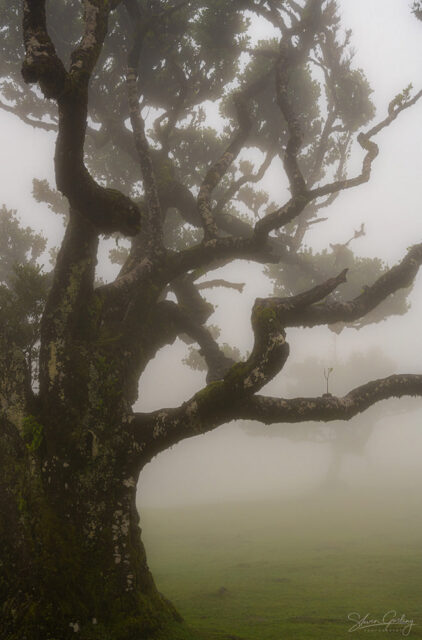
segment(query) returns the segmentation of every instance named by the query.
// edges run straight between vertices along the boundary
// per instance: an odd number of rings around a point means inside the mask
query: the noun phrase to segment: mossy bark
[[[191,638],[174,607],[158,592],[147,565],[135,503],[136,479],[122,461],[121,449],[115,436],[120,430],[109,425],[110,439],[101,441],[94,436],[96,429],[80,430],[78,444],[68,442],[62,455],[58,446],[52,447],[46,436],[52,426],[42,422],[42,416],[26,415],[20,421],[20,434],[13,424],[3,418],[0,442],[0,507],[2,515],[0,522],[0,638],[10,640],[62,640],[79,637],[85,640],[136,640],[166,638]]]
[[[139,376],[158,344],[153,331],[161,328],[145,310],[139,339],[132,333],[125,339],[114,325],[120,309],[108,308],[110,320],[102,308],[102,299],[93,289],[98,233],[73,210],[58,258],[53,281],[42,319],[37,394],[32,391],[24,358],[17,346],[0,353],[0,371],[8,364],[6,376],[0,376],[0,580],[0,638],[10,640],[64,640],[77,637],[87,640],[142,640],[189,637],[175,609],[157,590],[147,565],[135,501],[138,474],[150,458],[145,442],[135,436],[131,423]],[[160,291],[151,285],[143,298],[147,310]]]

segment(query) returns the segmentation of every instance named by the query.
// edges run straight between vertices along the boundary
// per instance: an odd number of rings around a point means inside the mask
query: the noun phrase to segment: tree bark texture
[[[84,415],[77,421],[55,403],[31,414],[24,413],[13,423],[3,418],[0,446],[0,509],[1,570],[0,595],[2,604],[0,637],[12,640],[48,640],[80,637],[85,639],[135,640],[160,637],[183,637],[181,619],[173,607],[157,590],[147,565],[136,506],[137,474],[143,463],[139,460],[136,470],[127,463],[127,453],[133,445],[125,435],[124,418],[115,412],[112,420],[106,423],[100,416],[102,396],[98,394],[96,404],[90,406],[92,416],[88,424]]]

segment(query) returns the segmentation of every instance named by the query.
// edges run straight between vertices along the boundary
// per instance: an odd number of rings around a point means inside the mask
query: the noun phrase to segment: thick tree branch
[[[285,236],[277,237],[267,237],[265,227],[258,228],[259,233],[253,234],[253,229],[247,223],[230,216],[224,216],[224,227],[233,230],[238,229],[243,235],[221,237],[201,243],[183,251],[169,256],[167,263],[168,278],[177,277],[191,270],[211,270],[216,265],[221,266],[225,263],[237,259],[243,259],[261,263],[276,263],[283,262],[296,265],[314,276],[318,276],[317,270],[310,264],[293,251],[288,250],[289,238]],[[298,209],[303,210],[305,205],[300,200],[285,208],[286,217],[294,218]]]
[[[281,316],[278,310],[283,308],[288,312],[293,312],[302,310],[319,301],[325,298],[337,288],[340,284],[345,283],[348,269],[344,269],[338,276],[331,278],[320,284],[302,293],[292,296],[284,298],[270,298],[269,300],[276,301],[277,309],[277,315]],[[262,305],[263,299],[257,299],[255,306],[257,314],[263,309],[271,309],[271,306]]]
[[[400,374],[373,381],[354,389],[341,399],[326,393],[323,397],[286,399],[261,396],[250,396],[239,399],[232,395],[229,401],[224,392],[224,382],[217,382],[209,385],[187,402],[175,409],[164,409],[148,414],[136,413],[131,419],[130,428],[142,454],[152,457],[161,451],[187,438],[203,434],[227,422],[238,419],[256,420],[265,424],[312,421],[327,422],[333,420],[348,420],[380,401],[395,397],[412,396],[422,396],[422,375],[410,374]]]
[[[289,421],[347,419],[381,399],[403,395],[422,395],[422,376],[393,376],[381,381],[376,381],[355,390],[342,399],[326,396],[316,400],[304,400],[260,399],[253,396],[279,372],[284,365],[289,353],[284,330],[287,326],[312,326],[340,321],[349,321],[365,315],[390,294],[399,288],[409,286],[413,280],[422,261],[422,243],[412,248],[400,264],[392,268],[354,300],[344,303],[318,303],[346,279],[346,270],[337,276],[297,296],[280,299],[257,300],[252,311],[252,322],[255,338],[253,350],[247,361],[236,364],[228,370],[223,379],[209,385],[177,409],[165,410],[146,416],[139,417],[138,426],[142,426],[138,437],[146,439],[143,446],[149,446],[152,455],[184,438],[204,432],[230,420],[240,417],[274,422],[290,418]]]
[[[249,373],[255,368],[255,378],[270,380],[266,372],[262,376],[262,364],[256,365],[260,349],[262,355],[272,342],[279,340],[273,330],[280,336],[284,327],[295,326],[314,326],[320,324],[332,324],[338,322],[351,322],[363,316],[373,309],[389,295],[399,289],[410,285],[418,271],[422,258],[422,245],[415,245],[402,262],[379,278],[371,287],[366,287],[362,294],[350,302],[328,302],[317,304],[320,300],[327,296],[340,284],[345,281],[346,271],[306,292],[290,298],[282,298],[258,299],[254,307],[253,322],[257,328],[261,318],[270,323],[261,327],[267,327],[263,333],[260,329],[256,336],[256,346],[248,364]],[[169,266],[169,274],[180,275],[191,269],[201,267],[215,259],[232,258],[235,253],[240,257],[257,259],[258,246],[254,241],[230,237],[214,239],[172,257]],[[131,272],[119,280],[129,279],[132,285],[135,273]],[[267,371],[272,372],[272,364]],[[268,358],[268,353],[264,358]]]
[[[112,282],[98,287],[95,291],[96,296],[101,304],[106,304],[115,307],[122,305],[126,302],[143,286],[153,282],[156,271],[153,264],[149,258],[144,257],[139,263]]]
[[[221,287],[228,288],[236,290],[240,293],[242,293],[246,283],[235,283],[227,281],[223,279],[214,279],[212,280],[206,281],[196,284],[196,288],[199,290],[209,288]]]
[[[72,359],[79,356],[72,347],[73,341],[80,341],[89,336],[91,319],[89,317],[90,310],[89,305],[92,295],[98,243],[98,236],[94,227],[76,212],[72,212],[57,259],[52,286],[49,293],[41,325],[40,376],[40,391],[54,391],[64,400],[65,377]]]
[[[266,424],[279,423],[292,423],[308,421],[328,422],[334,420],[349,420],[379,401],[406,396],[422,396],[422,375],[410,374],[400,374],[369,382],[354,389],[345,396],[339,398],[326,393],[323,397],[285,399],[261,396],[256,396],[246,399],[239,408],[239,418],[244,419],[257,420]]]
[[[186,276],[171,283],[178,300],[178,304],[171,307],[173,320],[178,328],[178,334],[185,333],[196,341],[200,348],[200,353],[204,358],[208,368],[207,382],[221,379],[228,370],[235,362],[223,353],[207,327],[205,323],[214,310],[213,305],[206,301],[199,293],[200,286],[195,284],[191,276]],[[214,286],[218,286],[219,281],[214,281]]]
[[[293,197],[284,205],[275,211],[268,214],[259,220],[256,224],[254,230],[256,237],[261,239],[267,236],[272,231],[288,224],[300,215],[311,200],[307,192],[304,192]]]
[[[203,325],[214,311],[213,305],[204,299],[199,292],[197,284],[196,286],[193,278],[190,274],[179,278],[172,281],[171,286],[177,298],[178,302],[180,308],[189,313],[190,317],[198,324]]]
[[[273,251],[269,243],[261,242],[255,238],[246,238],[230,236],[231,237],[221,237],[206,241],[192,247],[176,254],[169,256],[168,261],[168,277],[177,277],[191,270],[205,268],[216,262],[227,260],[242,259],[250,260],[264,263],[267,262],[279,262],[280,258],[279,254]]]
[[[362,317],[371,311],[390,295],[401,288],[405,288],[411,285],[417,273],[422,262],[422,243],[412,247],[401,263],[393,267],[385,273],[371,286],[365,286],[362,294],[347,302],[326,302],[319,304],[313,303],[325,296],[339,284],[345,280],[345,272],[323,284],[293,298],[281,298],[258,299],[255,304],[258,310],[266,310],[274,313],[278,321],[285,327],[308,327],[339,322],[352,322]],[[323,295],[319,296],[318,290],[321,293],[327,292]]]
[[[69,74],[58,57],[47,31],[45,9],[45,0],[25,0],[23,23],[25,50],[26,56],[21,70],[26,83],[38,82],[46,97],[57,100],[59,111],[59,131],[56,144],[55,165],[57,187],[68,199],[72,209],[76,210],[94,224],[100,233],[110,233],[117,231],[127,235],[138,233],[140,217],[137,206],[128,198],[118,191],[102,187],[94,180],[87,170],[84,163],[84,144],[87,124],[88,88],[91,73],[99,56],[107,31],[107,22],[110,11],[116,5],[92,0],[84,0],[85,12],[84,17],[85,31],[80,44],[73,52],[71,58],[71,66]]]
[[[207,383],[222,379],[227,371],[235,364],[234,360],[226,356],[215,341],[208,328],[198,322],[190,315],[188,311],[183,310],[177,305],[169,301],[165,301],[160,305],[165,306],[168,320],[174,323],[178,335],[186,334],[196,342],[200,348],[200,354],[205,360],[208,369],[207,378]]]
[[[267,233],[257,234],[261,237],[254,238],[254,228],[243,220],[229,214],[213,212],[215,222],[220,230],[231,236],[237,236],[232,240],[224,238],[201,244],[180,254],[183,257],[173,256],[169,263],[177,262],[177,267],[174,273],[175,278],[193,268],[200,268],[221,260],[235,259],[237,257],[263,262],[267,259],[271,262],[277,262],[281,260],[290,263],[302,263],[301,259],[294,252],[288,251],[289,237],[285,235],[275,238],[264,237]],[[175,179],[170,179],[160,186],[159,195],[162,211],[175,206],[186,221],[197,227],[201,227],[201,221],[197,209],[196,199],[189,189]],[[140,272],[136,267],[143,259],[146,251],[143,247],[140,253],[136,250],[131,252],[131,256],[127,265],[123,268],[121,276],[116,282],[116,288],[121,290],[131,281],[134,285],[138,280],[136,274]],[[126,129],[121,129],[117,131],[112,128],[111,133],[114,143],[124,150],[132,158],[137,161],[136,151],[131,133]],[[293,218],[296,214],[296,208],[287,206],[283,210]],[[121,277],[126,276],[132,269],[137,269],[131,276],[121,282]],[[299,200],[297,206],[302,209],[307,205]],[[155,158],[155,152],[151,155],[154,163],[159,163],[159,158]],[[107,285],[107,291],[112,291],[114,284]],[[144,247],[145,242],[135,240],[136,247],[139,243]],[[302,264],[308,270],[313,270],[308,264]],[[271,225],[272,218],[268,218],[268,224]],[[278,223],[278,217],[274,224],[275,228]],[[280,212],[275,212],[274,217],[278,216]]]
[[[110,4],[113,4],[113,8],[117,6],[121,0],[114,1],[113,3],[103,2],[99,0],[83,0],[84,10],[84,33],[79,44],[74,50],[71,55],[71,59],[70,74],[74,82],[83,83],[88,81],[98,60],[108,29],[108,20],[111,10]]]
[[[68,75],[62,62],[57,55],[54,45],[49,36],[47,29],[45,6],[47,0],[25,0],[23,4],[23,31],[25,51],[25,57],[22,67],[22,74],[26,83],[34,83],[38,82],[46,98],[58,98],[63,91],[68,80]]]

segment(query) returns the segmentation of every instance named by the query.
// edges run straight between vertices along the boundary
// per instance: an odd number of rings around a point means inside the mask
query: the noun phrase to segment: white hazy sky
[[[354,245],[354,249],[362,255],[377,255],[392,264],[403,256],[409,246],[422,240],[422,199],[421,188],[422,166],[422,102],[402,114],[389,129],[377,137],[381,152],[375,163],[370,183],[342,195],[331,209],[329,222],[316,226],[312,240],[315,247],[322,248],[333,242],[345,241],[362,222],[366,224],[367,236]],[[352,28],[356,64],[363,68],[373,88],[378,118],[384,117],[390,100],[412,81],[416,91],[421,87],[422,25],[411,15],[410,0],[342,0],[340,4],[345,27]],[[61,221],[46,208],[37,204],[31,197],[32,177],[47,178],[53,184],[53,136],[24,126],[12,115],[0,112],[0,203],[16,209],[24,222],[48,236],[52,246],[56,245],[62,234]],[[147,501],[177,500],[181,495],[194,500],[215,495],[215,469],[217,464],[222,488],[233,461],[229,440],[235,449],[238,436],[234,427],[224,439],[219,432],[197,442],[186,442],[153,462],[143,474]],[[373,343],[387,350],[398,363],[398,370],[419,372],[422,352],[422,283],[420,275],[412,297],[412,309],[405,317],[395,318],[358,332],[346,331],[335,341],[329,330],[289,332],[293,358],[302,359],[307,352],[325,354],[328,363],[335,349],[341,359],[354,349],[363,349]],[[236,458],[236,477],[250,478],[249,489],[258,486],[264,490],[280,481],[280,461],[283,460],[284,478],[297,487],[305,486],[323,465],[328,453],[290,444],[274,454],[274,442],[257,444],[259,440],[249,443]],[[174,347],[164,350],[150,367],[145,377],[141,400],[144,410],[177,404],[202,384],[204,377],[179,366],[183,348],[178,342]],[[249,315],[253,298],[270,294],[270,286],[262,279],[256,266],[237,262],[230,269],[230,279],[249,283],[243,296],[218,292],[218,307],[213,321],[223,324],[223,339],[245,349],[250,345]],[[298,459],[303,467],[312,470],[309,475],[297,473]],[[389,436],[392,448],[399,446],[392,430]],[[266,458],[264,480],[261,465],[255,461]],[[198,484],[197,465],[205,472]],[[355,170],[359,169],[359,155],[354,161]],[[259,38],[261,26],[256,24],[255,33]],[[162,474],[163,465],[167,465],[168,474]],[[275,381],[270,391],[277,393]],[[299,457],[292,457],[292,446]],[[235,492],[242,490],[234,482]],[[262,452],[256,457],[257,446]],[[259,474],[262,483],[256,485]]]

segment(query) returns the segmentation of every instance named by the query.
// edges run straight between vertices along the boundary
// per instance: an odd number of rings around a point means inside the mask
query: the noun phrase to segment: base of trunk
[[[6,572],[0,571],[0,640],[67,640],[79,638],[85,640],[190,640],[194,638],[171,603],[158,592],[144,558],[142,543],[139,538],[139,561],[136,566],[137,580],[133,589],[126,589],[116,573],[102,560],[101,555],[81,553],[79,542],[67,532],[60,531],[51,529],[48,541],[37,540],[29,553],[18,558],[13,554],[6,559],[1,553],[0,565]],[[26,550],[20,545],[21,552]]]
[[[148,572],[148,589],[144,591],[138,589],[128,593],[107,585],[107,577],[100,568],[74,573],[75,567],[66,569],[57,556],[51,555],[43,576],[42,567],[35,561],[30,561],[26,576],[19,576],[18,585],[10,579],[0,598],[0,640],[67,640],[79,638],[83,640],[194,640],[195,636],[187,627],[171,603],[158,592]],[[58,563],[55,571],[53,563]]]
[[[0,640],[133,640],[192,640],[196,637],[186,626],[172,604],[158,592],[148,568],[138,525],[139,518],[134,505],[135,493],[131,488],[126,497],[120,496],[119,508],[110,508],[111,518],[98,520],[95,529],[86,531],[83,507],[69,519],[65,499],[62,508],[48,500],[35,473],[26,478],[22,468],[18,477],[16,464],[14,477],[9,478],[8,488],[0,481],[0,508],[5,517],[0,519]]]

